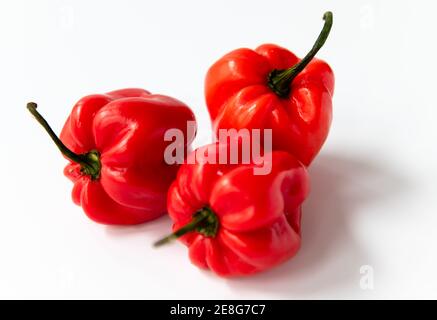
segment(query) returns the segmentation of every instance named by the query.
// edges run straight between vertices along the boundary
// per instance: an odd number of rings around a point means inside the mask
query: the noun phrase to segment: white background
[[[1,97],[0,136],[1,146],[0,169],[0,298],[224,298],[270,298],[437,298],[437,195],[436,146],[437,130],[435,17],[437,6],[435,1],[87,1],[12,1],[0,0],[0,87]],[[294,259],[268,272],[245,279],[221,279],[208,272],[200,271],[189,263],[186,248],[179,243],[157,250],[151,247],[152,242],[169,231],[170,220],[166,217],[138,227],[109,227],[92,223],[70,199],[71,183],[61,174],[65,161],[40,127],[25,110],[25,103],[35,100],[56,131],[60,130],[73,104],[82,96],[127,87],[140,87],[177,97],[191,106],[196,114],[200,129],[196,146],[210,141],[209,120],[203,97],[203,80],[208,66],[228,51],[244,46],[253,48],[265,42],[277,43],[302,56],[312,45],[322,26],[322,13],[329,9],[335,13],[332,34],[318,56],[330,62],[336,76],[333,124],[329,139],[311,169],[312,192],[304,207],[302,249]],[[368,264],[374,269],[374,289],[360,289],[360,267]]]

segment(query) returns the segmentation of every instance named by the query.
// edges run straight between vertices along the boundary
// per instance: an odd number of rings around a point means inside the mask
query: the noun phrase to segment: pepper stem
[[[193,219],[187,224],[182,227],[171,234],[161,239],[154,243],[154,246],[157,247],[161,246],[170,242],[190,232],[196,231],[208,237],[213,237],[216,235],[218,228],[218,219],[215,213],[208,207],[204,207],[198,211],[193,215]]]
[[[322,30],[314,44],[312,48],[305,57],[292,67],[288,69],[282,70],[278,70],[276,69],[271,72],[268,77],[268,84],[271,89],[280,97],[285,98],[289,95],[290,91],[290,85],[296,76],[307,66],[317,53],[322,47],[326,41],[330,32],[333,22],[333,16],[332,12],[328,11],[323,16],[325,23]]]
[[[33,102],[30,102],[27,104],[27,108],[49,135],[63,155],[73,162],[80,164],[81,170],[84,174],[90,175],[92,179],[97,179],[100,175],[100,171],[101,167],[100,158],[98,151],[94,150],[84,154],[79,154],[75,153],[68,148],[59,138],[52,129],[48,123],[44,118],[37,110],[37,104]]]

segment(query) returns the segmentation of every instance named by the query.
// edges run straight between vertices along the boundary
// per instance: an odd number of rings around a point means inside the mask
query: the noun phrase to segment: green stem
[[[307,66],[317,53],[322,47],[326,41],[332,27],[333,21],[333,13],[329,11],[324,14],[323,18],[325,23],[321,32],[314,44],[312,48],[305,57],[292,67],[288,69],[284,70],[273,70],[269,75],[268,80],[268,84],[271,89],[279,96],[283,98],[288,97],[290,90],[290,85],[296,76]]]
[[[161,239],[154,243],[154,247],[158,247],[168,243],[186,234],[191,232],[196,231],[208,237],[213,237],[216,235],[218,227],[218,219],[212,210],[208,207],[204,207],[198,211],[193,215],[193,219],[187,224],[182,227],[171,234]]]
[[[69,159],[73,162],[80,164],[82,172],[85,174],[90,175],[93,179],[97,179],[99,176],[101,167],[99,153],[94,150],[84,154],[79,154],[75,153],[68,148],[59,138],[52,129],[48,123],[44,118],[37,110],[37,104],[33,102],[30,102],[27,104],[27,108],[49,135],[63,155]]]

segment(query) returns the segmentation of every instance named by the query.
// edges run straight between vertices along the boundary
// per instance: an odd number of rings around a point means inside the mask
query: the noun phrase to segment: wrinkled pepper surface
[[[309,165],[321,148],[328,135],[332,116],[332,98],[334,90],[334,78],[333,71],[327,63],[314,57],[325,42],[331,29],[333,19],[331,11],[324,14],[325,24],[311,51],[301,60],[288,50],[273,44],[263,44],[255,50],[243,48],[232,51],[224,56],[212,65],[207,73],[205,84],[205,91],[206,101],[216,134],[219,129],[242,128],[272,129],[273,135],[273,150],[286,150],[293,154],[305,165]]]
[[[270,161],[271,169],[269,174],[261,175],[254,175],[254,164],[227,164],[211,163],[205,158],[217,157],[225,148],[229,154],[229,144],[217,142],[200,148],[189,155],[187,162],[180,167],[176,180],[169,189],[168,204],[168,212],[174,223],[173,227],[174,233],[154,244],[161,245],[178,237],[189,249],[189,256],[193,264],[200,268],[209,269],[221,276],[238,276],[247,275],[266,270],[294,256],[300,247],[301,237],[301,205],[309,192],[309,183],[306,168],[294,157],[285,151],[277,151],[261,156],[263,161]],[[259,158],[255,163],[265,165]],[[196,157],[194,161],[191,157]]]
[[[76,103],[64,126],[59,139],[36,109],[36,103],[29,103],[28,108],[50,135],[63,154],[70,161],[63,173],[74,182],[72,194],[73,201],[82,207],[86,214],[93,220],[100,223],[125,225],[142,223],[166,213],[166,201],[168,188],[176,175],[179,165],[168,165],[164,160],[164,151],[169,142],[163,138],[167,129],[179,129],[185,133],[185,149],[188,149],[194,136],[187,136],[187,121],[195,121],[194,115],[188,106],[173,98],[162,95],[152,94],[142,89],[124,89],[102,94],[86,96]]]

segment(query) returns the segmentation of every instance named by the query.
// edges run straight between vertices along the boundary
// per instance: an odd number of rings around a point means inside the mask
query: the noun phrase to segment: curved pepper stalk
[[[169,189],[168,198],[168,212],[174,223],[172,234],[158,241],[153,245],[160,246],[177,238],[188,246],[191,262],[200,268],[209,269],[221,276],[243,276],[267,270],[293,257],[298,251],[301,241],[301,206],[309,191],[309,179],[306,169],[298,160],[288,153],[280,151],[264,154],[260,160],[271,162],[271,172],[264,175],[254,174],[255,161],[245,164],[222,164],[205,161],[208,156],[229,148],[229,144],[217,142],[200,148],[193,152],[179,170],[177,178]],[[259,160],[256,165],[263,165]]]
[[[287,151],[294,155],[305,165],[309,166],[320,150],[328,135],[332,118],[332,99],[334,91],[334,74],[329,64],[314,57],[326,41],[333,25],[333,16],[331,12],[326,12],[323,17],[325,21],[323,28],[313,47],[302,60],[285,48],[272,44],[264,44],[254,50],[242,48],[229,52],[213,64],[208,71],[205,80],[205,94],[206,102],[217,139],[221,129],[261,129],[272,129],[273,149]]]
[[[165,139],[165,132],[171,129],[176,129],[183,133],[184,142],[180,145],[186,155],[194,136],[187,132],[187,123],[195,121],[193,113],[187,105],[173,98],[164,95],[150,94],[147,90],[133,88],[119,90],[103,94],[90,95],[79,100],[74,107],[64,126],[59,138],[55,134],[47,122],[38,111],[36,103],[28,103],[27,108],[44,128],[62,153],[71,162],[64,168],[64,173],[74,184],[72,195],[73,201],[82,207],[86,214],[94,221],[105,224],[125,225],[142,223],[156,218],[166,213],[167,190],[175,178],[179,165],[165,163],[165,150],[171,142]]]

